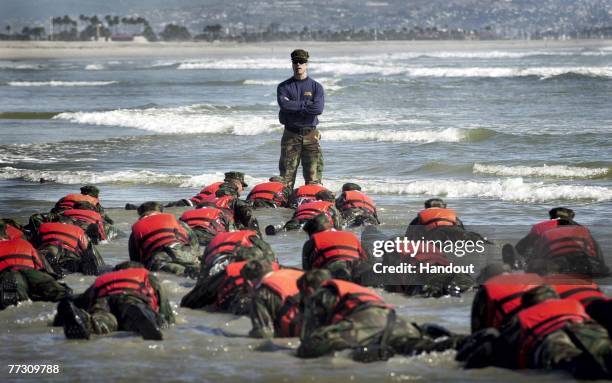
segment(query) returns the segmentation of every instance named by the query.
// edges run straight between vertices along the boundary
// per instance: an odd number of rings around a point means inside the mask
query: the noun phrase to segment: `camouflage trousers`
[[[107,334],[118,330],[127,331],[137,331],[132,318],[130,318],[128,309],[132,306],[139,306],[146,310],[151,311],[153,316],[157,318],[157,322],[160,326],[163,321],[159,315],[151,310],[141,299],[128,295],[118,295],[116,296],[106,297],[97,299],[94,305],[87,311],[81,309],[81,313],[87,318],[87,325],[90,331],[98,335]]]
[[[72,293],[72,290],[65,284],[57,281],[50,275],[44,272],[26,269],[27,270],[7,270],[0,274],[0,290],[2,290],[5,284],[8,283],[13,286],[14,292],[18,301],[22,301],[30,299],[34,301],[59,301]],[[4,305],[0,297],[0,309],[4,309]],[[0,294],[4,292],[0,291]]]
[[[301,160],[303,169],[303,176],[306,184],[317,183],[321,182],[323,167],[323,157],[320,145],[320,133],[316,128],[305,135],[298,134],[285,129],[281,141],[281,151],[279,163],[280,176],[284,178],[285,184],[293,189],[295,182],[297,171]]]

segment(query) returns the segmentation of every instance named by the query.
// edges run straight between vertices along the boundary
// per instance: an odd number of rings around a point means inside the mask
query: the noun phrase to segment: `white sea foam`
[[[378,180],[370,179],[360,179],[354,178],[350,180],[333,180],[325,182],[325,186],[338,190],[344,182],[356,182],[362,186],[363,190],[371,194],[428,195],[434,195],[452,198],[467,198],[494,199],[506,201],[539,203],[553,201],[612,201],[612,188],[595,186],[546,184],[541,182],[526,183],[522,178],[510,178],[487,181],[477,181],[446,179],[407,180],[387,179]]]
[[[87,64],[84,69],[87,70],[102,70],[106,69],[104,65],[100,64]]]
[[[162,134],[193,133],[227,134],[242,135],[256,135],[280,130],[280,126],[274,116],[264,115],[260,116],[245,112],[231,112],[219,110],[203,105],[194,105],[185,107],[169,108],[123,109],[101,112],[68,112],[59,114],[52,118],[65,120],[75,123],[108,126],[114,126],[134,128]]]
[[[286,59],[262,58],[257,59],[251,58],[241,58],[237,59],[207,60],[194,60],[182,62],[177,66],[178,70],[214,69],[247,69],[251,70],[258,69],[290,69],[290,63]]]
[[[41,158],[18,154],[10,153],[0,153],[0,163],[11,164],[20,162],[31,163],[55,163],[60,161],[59,159],[51,157],[49,158]]]
[[[435,142],[458,142],[467,139],[467,131],[455,128],[447,128],[442,130],[422,130],[418,131],[408,130],[343,130],[327,130],[322,133],[323,139],[333,141],[367,141],[390,142],[428,143]]]
[[[278,80],[250,80],[248,79],[243,81],[243,84],[248,85],[253,85],[272,86],[276,86],[281,82]]]
[[[0,62],[0,70],[38,70],[43,69],[46,67],[44,65],[40,64],[30,64],[15,62]]]
[[[341,89],[345,87],[338,84],[341,80],[340,78],[320,77],[315,80],[321,83],[326,91],[336,91]],[[277,80],[262,80],[248,79],[243,81],[243,84],[248,85],[255,85],[275,87],[285,79]]]
[[[53,87],[85,87],[104,86],[119,83],[116,81],[56,81],[53,80],[49,81],[10,81],[7,83],[9,86],[30,87],[52,86]]]
[[[612,188],[596,186],[547,184],[542,182],[527,183],[521,178],[509,178],[486,181],[474,181],[454,179],[434,179],[406,180],[386,178],[378,179],[354,177],[350,179],[326,178],[324,185],[334,191],[339,191],[345,182],[358,182],[365,192],[374,195],[436,195],[451,198],[468,198],[493,199],[506,201],[538,203],[554,201],[595,201],[599,202],[612,200]],[[59,183],[68,184],[100,183],[157,184],[189,188],[198,188],[208,184],[222,180],[223,176],[221,172],[196,175],[159,173],[141,170],[92,172],[88,171],[45,171],[2,167],[0,171],[0,179],[21,179],[37,183],[40,178]],[[267,178],[246,176],[246,181],[252,186],[258,183],[265,182]]]
[[[479,67],[457,68],[424,67],[420,68],[407,68],[405,73],[409,76],[416,77],[489,77],[493,78],[498,77],[519,77],[534,76],[542,78],[547,78],[569,74],[573,74],[596,77],[612,77],[612,67],[527,67],[523,68],[513,67]]]
[[[508,166],[480,164],[476,163],[473,167],[473,173],[490,174],[499,176],[541,177],[564,178],[593,178],[603,176],[609,173],[609,168],[593,168],[579,167],[564,165],[559,165],[525,166]]]

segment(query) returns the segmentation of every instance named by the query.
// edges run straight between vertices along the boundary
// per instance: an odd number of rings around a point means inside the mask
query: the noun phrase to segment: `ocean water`
[[[357,182],[379,205],[383,231],[390,234],[402,230],[430,196],[441,196],[458,212],[465,224],[481,227],[496,226],[509,238],[518,239],[530,224],[545,218],[548,208],[561,205],[574,208],[578,222],[601,228],[612,224],[612,115],[609,96],[612,92],[612,47],[551,49],[430,49],[414,50],[408,43],[403,51],[357,49],[353,54],[310,51],[309,74],[326,89],[326,104],[320,127],[325,160],[324,185],[337,192],[344,182]],[[49,210],[57,199],[89,182],[100,186],[102,203],[126,233],[136,216],[121,209],[126,202],[167,201],[193,196],[203,185],[223,179],[223,171],[242,170],[251,186],[277,174],[281,127],[277,120],[276,85],[292,75],[287,51],[251,55],[218,55],[195,58],[143,58],[0,61],[0,215],[25,221],[31,213]],[[396,357],[387,363],[360,366],[341,353],[338,357],[303,361],[291,355],[296,339],[277,347],[244,337],[250,328],[248,318],[177,308],[179,323],[167,332],[167,341],[157,344],[122,334],[85,343],[65,340],[60,330],[47,327],[55,306],[47,303],[25,303],[0,313],[0,361],[55,361],[63,364],[63,376],[96,381],[95,371],[113,379],[169,378],[177,380],[206,380],[335,381],[339,379],[400,381],[405,380],[567,380],[564,374],[520,373],[491,368],[477,371],[460,371],[451,352],[410,358]],[[385,293],[402,314],[417,322],[433,321],[467,333],[472,295],[434,300],[412,299]],[[268,239],[284,264],[299,265],[304,233],[290,233]],[[121,239],[99,247],[109,265],[127,259],[127,240]],[[175,305],[194,283],[166,275],[161,275]],[[286,209],[257,212],[262,224],[281,223],[291,215]],[[72,275],[66,281],[78,291],[87,287],[94,278]],[[609,230],[603,230],[599,241],[609,245]]]

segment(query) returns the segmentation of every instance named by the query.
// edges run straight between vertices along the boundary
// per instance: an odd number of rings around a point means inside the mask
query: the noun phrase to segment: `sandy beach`
[[[462,50],[518,49],[553,49],[574,48],[595,49],[608,47],[612,48],[612,40],[566,40],[562,41],[552,40],[498,40],[494,41],[393,41],[315,42],[288,41],[259,43],[208,43],[204,42],[174,43],[90,42],[12,41],[0,41],[0,60],[101,58],[144,57],[187,57],[192,58],[216,56],[235,56],[284,53],[298,46],[321,53],[350,54],[362,52],[380,53],[397,51]]]

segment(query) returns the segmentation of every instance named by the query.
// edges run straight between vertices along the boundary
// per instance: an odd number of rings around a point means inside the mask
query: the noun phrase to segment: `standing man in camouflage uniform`
[[[279,84],[277,91],[277,100],[280,108],[279,115],[279,121],[285,128],[281,143],[281,152],[279,164],[280,176],[284,178],[285,183],[288,187],[293,188],[300,161],[302,162],[304,179],[306,184],[316,184],[321,182],[323,167],[323,159],[320,144],[320,133],[316,128],[319,122],[317,116],[323,113],[324,105],[324,89],[319,83],[308,77],[307,70],[309,55],[307,51],[298,48],[291,53],[292,65],[294,76]]]

